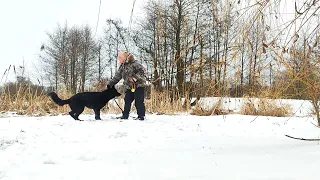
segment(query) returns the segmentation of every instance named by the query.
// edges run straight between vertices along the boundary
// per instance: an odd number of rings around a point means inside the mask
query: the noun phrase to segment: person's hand
[[[131,78],[130,79],[131,82],[136,82],[137,80],[137,79],[133,77]]]
[[[105,89],[106,90],[111,88],[111,87],[108,83]]]

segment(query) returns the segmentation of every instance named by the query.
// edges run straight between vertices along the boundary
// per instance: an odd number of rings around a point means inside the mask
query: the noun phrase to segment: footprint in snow
[[[119,138],[128,136],[127,135],[127,134],[128,133],[119,132],[115,133],[115,134],[110,136],[109,138],[113,138],[111,137],[115,138]]]
[[[81,155],[78,159],[78,160],[87,161],[94,161],[95,159],[95,157],[94,156],[86,155]]]
[[[52,164],[52,165],[57,163],[53,162],[55,161],[49,160],[47,160],[42,163],[44,164]]]

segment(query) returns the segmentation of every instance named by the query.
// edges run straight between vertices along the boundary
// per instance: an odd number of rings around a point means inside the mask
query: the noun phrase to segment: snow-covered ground
[[[314,180],[319,179],[320,153],[320,142],[299,141],[285,137],[285,134],[307,138],[320,138],[320,130],[313,125],[314,121],[311,117],[303,117],[281,118],[234,115],[203,117],[183,115],[176,116],[154,115],[148,115],[148,119],[144,122],[131,120],[121,122],[110,117],[116,115],[102,115],[103,121],[93,121],[94,115],[80,115],[84,122],[74,121],[70,116],[38,117],[5,117],[0,119],[0,180],[56,180],[60,179],[71,180],[94,180],[98,179],[117,180],[184,180],[188,179],[201,180],[223,179],[230,180],[299,180],[303,179]]]

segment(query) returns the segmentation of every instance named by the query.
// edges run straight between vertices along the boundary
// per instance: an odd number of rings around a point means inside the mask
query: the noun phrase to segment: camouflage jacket
[[[132,61],[121,64],[116,73],[114,77],[109,81],[109,85],[112,86],[116,84],[122,79],[124,79],[123,85],[124,85],[126,89],[131,89],[133,86],[133,82],[130,81],[131,78],[135,78],[136,79],[135,84],[136,88],[140,87],[144,87],[146,85],[146,81],[145,70],[143,66],[141,64],[134,60],[135,61]]]

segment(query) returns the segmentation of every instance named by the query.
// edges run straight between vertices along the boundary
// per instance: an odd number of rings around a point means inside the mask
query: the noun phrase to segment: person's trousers
[[[137,111],[138,117],[144,117],[145,115],[145,111],[144,94],[144,87],[137,87],[139,88],[135,89],[135,92],[131,92],[131,90],[130,89],[126,91],[124,100],[125,102],[124,110],[123,115],[123,117],[128,118],[129,116],[130,111],[132,102],[135,101],[135,106]]]

